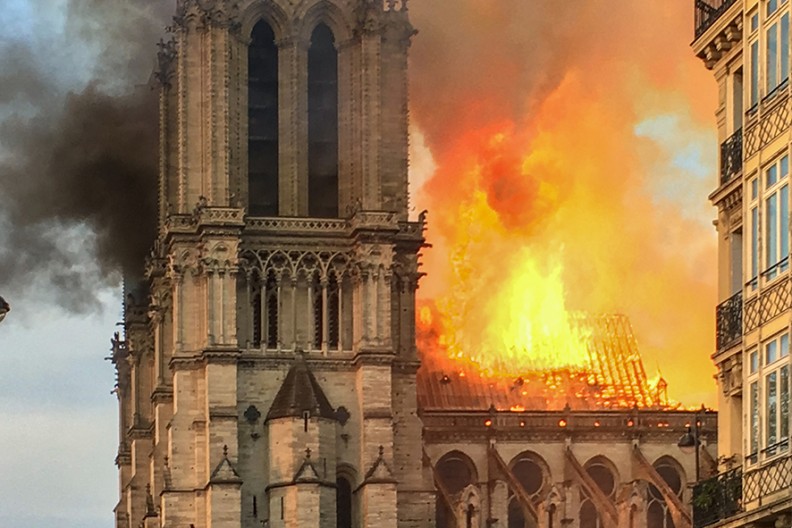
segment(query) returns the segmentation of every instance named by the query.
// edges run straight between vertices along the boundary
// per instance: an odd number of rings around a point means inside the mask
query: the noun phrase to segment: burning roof
[[[575,316],[572,321],[575,331],[583,337],[587,357],[584,363],[576,366],[519,372],[505,370],[484,372],[466,361],[445,356],[435,346],[427,347],[433,340],[431,335],[422,335],[420,339],[423,365],[418,374],[418,392],[419,406],[426,410],[485,410],[493,406],[498,410],[524,411],[530,410],[560,409],[568,405],[573,409],[647,408],[666,409],[671,407],[666,395],[666,382],[659,376],[653,382],[648,379],[629,320],[625,315],[603,315],[599,316]]]

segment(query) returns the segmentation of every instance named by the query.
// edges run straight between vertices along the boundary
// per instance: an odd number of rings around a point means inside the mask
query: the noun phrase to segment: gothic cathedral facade
[[[158,233],[141,288],[129,288],[124,310],[125,335],[113,340],[120,409],[119,466],[121,495],[116,511],[116,528],[428,527],[434,525],[435,493],[431,470],[422,457],[422,424],[417,412],[416,385],[415,298],[424,225],[408,218],[408,106],[407,55],[414,31],[408,19],[406,0],[179,0],[169,41],[160,44],[158,78],[160,89],[160,156]]]

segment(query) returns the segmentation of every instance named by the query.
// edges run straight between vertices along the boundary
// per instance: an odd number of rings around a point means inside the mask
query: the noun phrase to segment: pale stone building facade
[[[786,0],[695,0],[695,33],[692,48],[717,80],[718,102],[715,114],[720,148],[719,172],[716,187],[709,197],[717,208],[718,264],[717,348],[712,358],[718,368],[719,398],[719,451],[722,475],[697,487],[698,509],[695,513],[696,526],[792,526],[792,455],[789,444],[790,359],[789,341],[792,306],[792,280],[789,269],[789,161],[792,126],[790,87],[790,2]]]
[[[118,526],[218,527],[327,527],[351,521],[360,526],[429,526],[434,515],[434,487],[422,461],[420,420],[417,415],[414,296],[419,276],[416,254],[423,243],[422,222],[407,221],[407,50],[413,33],[404,1],[314,0],[180,0],[171,30],[173,41],[161,44],[159,68],[161,127],[159,235],[148,265],[145,294],[132,293],[127,302],[125,340],[116,344],[122,441],[118,457],[122,494],[116,513]]]
[[[508,528],[662,528],[690,526],[687,485],[696,473],[693,457],[681,454],[675,441],[695,417],[695,412],[636,409],[577,411],[525,411],[496,405],[492,393],[473,400],[458,397],[476,389],[456,377],[420,367],[415,331],[415,300],[425,217],[408,218],[408,125],[407,56],[413,32],[405,0],[178,0],[170,41],[161,43],[156,76],[160,90],[159,231],[141,286],[128,285],[123,335],[113,341],[120,415],[118,528],[400,527]],[[715,415],[703,414],[702,470],[712,466]]]

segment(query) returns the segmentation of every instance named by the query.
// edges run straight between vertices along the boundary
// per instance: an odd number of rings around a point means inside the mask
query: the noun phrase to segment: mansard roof
[[[288,417],[302,417],[305,411],[309,411],[311,416],[317,416],[329,419],[335,419],[335,412],[324,392],[303,358],[298,358],[287,374],[277,394],[267,415],[267,420]]]

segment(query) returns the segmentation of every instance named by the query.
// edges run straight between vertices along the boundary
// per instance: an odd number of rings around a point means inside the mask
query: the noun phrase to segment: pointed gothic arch
[[[275,31],[265,19],[261,18],[251,29],[248,53],[248,213],[254,216],[278,216],[279,210],[279,62]]]
[[[300,20],[301,24],[296,33],[302,42],[309,42],[312,33],[319,24],[327,25],[336,38],[336,43],[344,43],[353,37],[353,25],[346,14],[334,2],[327,0],[301,0],[295,11],[295,19]]]
[[[538,454],[532,451],[524,451],[513,458],[509,464],[510,470],[528,494],[534,500],[546,493],[550,477],[550,472],[549,467],[545,460]]]
[[[314,217],[337,217],[339,212],[339,106],[338,102],[339,84],[337,40],[332,30],[326,23],[321,22],[312,30],[308,52],[308,215]]]

